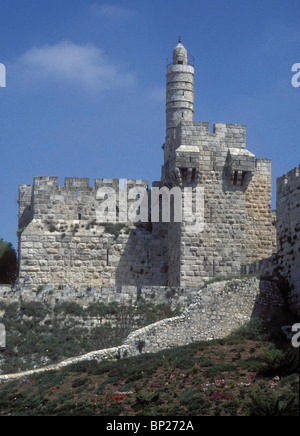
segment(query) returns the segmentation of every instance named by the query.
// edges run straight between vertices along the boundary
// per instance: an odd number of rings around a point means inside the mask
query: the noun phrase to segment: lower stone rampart
[[[145,286],[140,289],[136,286],[110,287],[102,287],[99,293],[97,286],[67,286],[47,285],[41,286],[23,285],[13,288],[6,286],[0,286],[0,301],[13,302],[22,300],[32,302],[42,302],[48,305],[54,305],[58,302],[62,303],[63,301],[75,302],[83,306],[98,302],[106,304],[113,303],[117,303],[127,305],[131,305],[139,303],[151,303],[154,305],[159,305],[164,304],[168,305],[173,309],[179,308],[185,309],[195,300],[200,288],[165,287],[157,286]]]
[[[254,277],[245,279],[236,279],[208,284],[199,291],[194,301],[180,317],[169,318],[138,330],[129,335],[122,346],[104,350],[100,350],[66,360],[58,364],[23,373],[4,375],[0,376],[0,384],[18,378],[23,378],[41,372],[60,369],[69,365],[88,360],[122,359],[145,353],[157,352],[162,350],[195,342],[223,338],[253,318],[259,318],[265,320],[269,320],[280,313],[285,304],[281,293],[275,283],[267,281],[262,281]],[[6,287],[8,293],[13,291]]]

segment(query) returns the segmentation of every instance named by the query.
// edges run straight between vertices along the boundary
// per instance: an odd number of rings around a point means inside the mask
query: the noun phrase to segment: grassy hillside
[[[6,350],[0,350],[0,374],[8,374],[32,369],[57,363],[65,359],[97,350],[121,345],[125,338],[134,330],[153,323],[162,319],[179,315],[179,310],[173,310],[167,305],[155,305],[148,303],[141,303],[137,305],[127,306],[116,303],[105,304],[101,303],[92,303],[85,307],[73,302],[59,302],[54,307],[38,302],[21,302],[8,304],[0,301],[0,323],[4,323],[6,330]]]
[[[118,361],[86,362],[70,366],[59,371],[53,371],[37,375],[25,380],[19,380],[0,386],[0,413],[4,416],[62,416],[178,416],[297,416],[299,412],[299,351],[286,342],[274,342],[257,322],[252,322],[226,339],[198,343],[161,352]]]

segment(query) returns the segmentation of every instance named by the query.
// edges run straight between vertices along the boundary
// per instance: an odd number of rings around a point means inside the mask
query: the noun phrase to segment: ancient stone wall
[[[112,234],[116,225],[112,223],[108,229],[105,225],[92,224],[88,221],[55,221],[56,231],[49,230],[48,224],[41,220],[33,220],[23,233],[20,239],[21,254],[19,279],[21,283],[28,282],[37,285],[52,284],[56,285],[75,284],[79,286],[96,286],[99,290],[103,285],[112,286],[135,285],[165,285],[167,269],[163,237],[155,237],[148,231],[143,228],[126,227],[116,234]]]
[[[60,188],[58,178],[50,177],[39,177],[34,180],[33,190],[26,186],[20,186],[19,260],[20,266],[19,278],[21,283],[28,282],[37,285],[51,284],[56,285],[75,284],[79,286],[96,286],[99,291],[103,285],[111,286],[138,285],[167,285],[166,234],[164,226],[159,227],[155,224],[136,225],[130,221],[119,222],[121,214],[127,216],[134,201],[127,199],[124,209],[121,203],[120,188],[120,181],[115,179],[97,179],[94,187],[89,187],[89,179],[66,179],[65,186]],[[103,198],[98,198],[98,188],[105,188],[110,195],[116,194],[117,198],[115,210],[110,211],[113,222],[97,220],[97,212]],[[128,191],[137,187],[148,189],[147,182],[130,180],[126,182]]]
[[[223,338],[253,318],[268,320],[279,314],[285,303],[278,288],[274,283],[251,278],[252,279],[225,281],[208,285],[200,291],[196,300],[181,316],[168,319],[161,321],[136,331],[129,335],[124,344],[133,348],[134,344],[143,344],[143,352],[156,352],[160,350],[188,344],[194,342]]]
[[[246,264],[250,264],[259,260],[270,257],[277,251],[276,246],[276,228],[275,215],[271,208],[272,187],[271,174],[271,161],[268,159],[256,159],[256,170],[252,178],[246,191],[246,245]]]
[[[278,236],[277,240],[278,256],[278,263],[277,272],[288,280],[291,287],[291,299],[293,306],[297,305],[299,314],[300,298],[300,165],[277,180],[277,230]]]
[[[273,215],[271,208],[271,166],[269,160],[255,159],[254,155],[246,150],[245,135],[245,126],[232,124],[215,124],[213,133],[209,133],[209,123],[183,121],[177,126],[174,138],[168,145],[171,158],[163,170],[163,176],[168,186],[180,186],[184,192],[185,187],[202,188],[204,193],[204,228],[200,231],[194,230],[184,219],[181,225],[173,226],[168,235],[169,256],[172,260],[172,266],[180,264],[180,270],[175,275],[172,269],[169,270],[169,285],[192,286],[199,286],[209,279],[215,277],[239,276],[245,264],[268,257],[275,251],[276,239],[276,228],[272,225]]]
[[[135,305],[141,303],[150,303],[154,305],[167,305],[173,310],[178,309],[185,309],[192,304],[197,296],[199,289],[161,286],[144,286],[140,288],[136,286],[128,286],[118,287],[102,286],[100,293],[97,286],[76,286],[44,285],[36,286],[35,285],[18,285],[13,288],[9,286],[0,285],[0,300],[9,304],[15,302],[23,301],[28,302],[40,302],[52,306],[58,303],[67,302],[74,302],[82,306],[87,306],[92,303],[102,303],[104,304],[117,303],[121,305]]]

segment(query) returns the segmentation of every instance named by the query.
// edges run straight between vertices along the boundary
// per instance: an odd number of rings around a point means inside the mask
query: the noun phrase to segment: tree
[[[14,285],[15,281],[16,281],[18,269],[17,256],[16,252],[11,243],[6,242],[0,237],[0,284],[7,284]]]

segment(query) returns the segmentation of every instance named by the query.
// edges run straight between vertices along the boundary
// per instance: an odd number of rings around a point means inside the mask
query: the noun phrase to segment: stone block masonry
[[[272,212],[274,228],[276,226],[277,243],[277,247],[274,254],[261,260],[250,263],[251,257],[250,255],[248,264],[243,269],[243,274],[254,274],[267,277],[271,277],[282,282],[288,282],[290,289],[287,293],[288,302],[291,310],[300,315],[300,175],[300,167],[297,167],[285,175],[277,179],[277,198],[276,213]],[[267,229],[263,227],[265,213],[262,218],[262,224],[261,229],[266,234]],[[250,226],[249,234],[255,228]],[[257,240],[257,247],[263,248]],[[249,207],[249,216],[251,213],[251,207]],[[257,233],[258,238],[260,233]]]
[[[291,287],[291,301],[292,305],[298,308],[298,312],[300,315],[300,165],[288,173],[277,180],[277,230],[278,236],[277,240],[278,260],[277,272],[282,276],[287,278]]]
[[[256,169],[255,175],[250,182],[246,194],[246,237],[247,241],[246,264],[250,264],[259,260],[264,259],[269,257],[277,251],[276,242],[276,214],[272,211],[271,206],[272,187],[271,178],[271,161],[268,159],[256,159],[255,165]]]
[[[143,344],[143,352],[157,352],[163,349],[184,345],[195,342],[223,338],[249,321],[254,318],[269,320],[279,314],[284,306],[284,300],[276,284],[266,281],[261,281],[256,278],[250,278],[213,283],[206,286],[200,291],[194,303],[180,316],[161,321],[134,332],[125,340],[124,345],[132,347],[138,343]]]
[[[276,251],[276,229],[273,224],[274,215],[271,209],[271,162],[267,159],[256,159],[254,155],[246,149],[245,125],[216,124],[211,134],[208,123],[201,123],[190,121],[181,121],[177,127],[172,138],[168,137],[165,146],[165,165],[162,172],[162,183],[168,186],[193,187],[202,187],[204,191],[204,218],[205,228],[201,233],[188,231],[185,223],[169,226],[168,239],[169,262],[168,284],[174,286],[197,286],[214,277],[240,276],[244,265],[269,257]]]
[[[102,303],[106,305],[113,303],[117,303],[121,305],[136,305],[146,303],[150,303],[153,305],[164,305],[169,306],[173,311],[178,308],[182,310],[187,308],[194,301],[200,289],[192,288],[184,288],[153,286],[144,286],[141,288],[134,286],[113,287],[109,286],[102,286],[100,293],[97,286],[68,286],[46,285],[36,286],[28,285],[19,285],[13,288],[9,286],[0,285],[0,300],[8,304],[21,301],[28,302],[38,302],[46,304],[48,306],[54,306],[59,302],[74,302],[84,307],[92,303]]]

